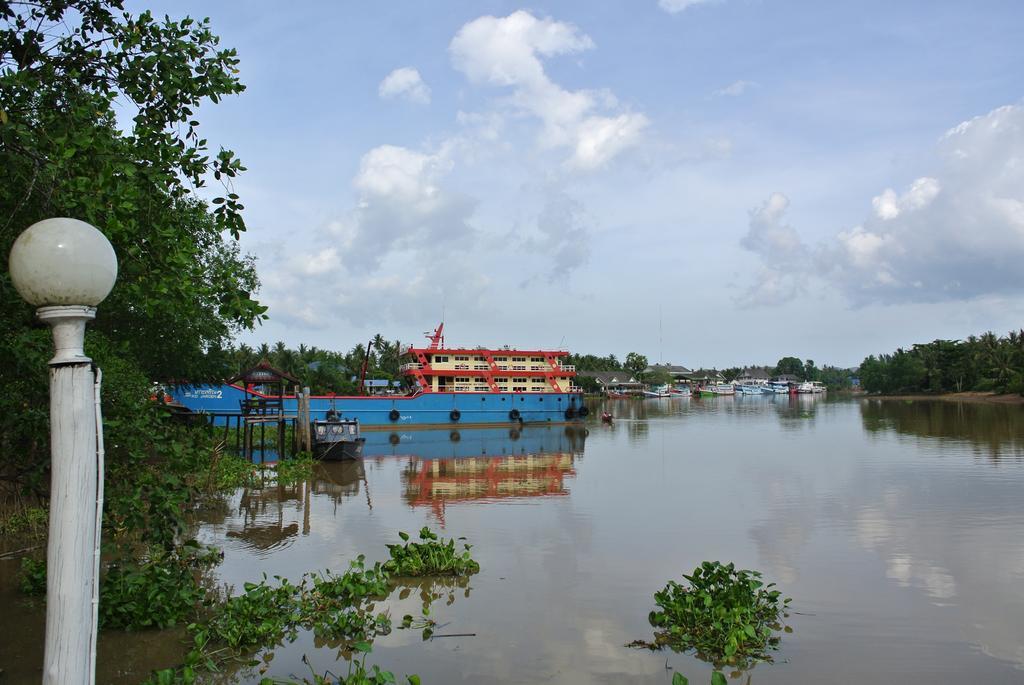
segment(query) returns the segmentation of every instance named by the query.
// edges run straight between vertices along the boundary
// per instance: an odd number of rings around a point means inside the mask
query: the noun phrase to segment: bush
[[[672,581],[654,596],[658,610],[650,612],[649,619],[655,629],[656,645],[682,649],[694,649],[699,655],[717,662],[762,659],[768,659],[767,650],[775,648],[780,639],[773,634],[781,629],[780,620],[790,599],[783,599],[772,583],[764,585],[760,572],[736,569],[732,563],[726,565],[716,562],[704,562],[689,575],[682,575],[689,584],[684,586]]]

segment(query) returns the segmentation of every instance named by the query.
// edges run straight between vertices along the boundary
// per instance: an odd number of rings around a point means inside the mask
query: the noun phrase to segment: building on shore
[[[628,371],[621,370],[619,371],[578,371],[577,375],[593,378],[603,394],[641,394],[645,386]]]

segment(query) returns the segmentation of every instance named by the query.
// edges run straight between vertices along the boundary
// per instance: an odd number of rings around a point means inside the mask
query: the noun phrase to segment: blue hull
[[[311,419],[323,419],[332,405],[345,419],[357,419],[363,428],[376,429],[470,425],[511,425],[521,423],[568,423],[580,421],[579,410],[584,406],[582,393],[539,392],[535,393],[430,393],[413,396],[358,396],[314,396],[310,399]],[[234,385],[178,387],[169,392],[173,401],[196,413],[213,414],[214,425],[224,425],[229,418],[241,414],[240,404],[246,397],[242,388]],[[298,411],[295,396],[284,396],[284,413],[293,415]],[[250,393],[249,398],[263,396]]]
[[[436,429],[405,432],[400,430],[393,432],[377,431],[367,434],[362,457],[397,456],[412,456],[422,459],[441,459],[556,454],[582,454],[587,434],[584,426],[532,426],[521,429],[517,427],[464,427],[463,431],[453,428],[442,430]]]

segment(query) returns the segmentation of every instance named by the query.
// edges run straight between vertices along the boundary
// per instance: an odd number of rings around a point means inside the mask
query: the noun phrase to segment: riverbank
[[[992,392],[983,392],[970,391],[966,392],[935,394],[867,395],[863,399],[894,400],[910,401],[921,400],[955,402],[965,402],[1010,405],[1024,405],[1024,396],[1016,394],[999,394]]]

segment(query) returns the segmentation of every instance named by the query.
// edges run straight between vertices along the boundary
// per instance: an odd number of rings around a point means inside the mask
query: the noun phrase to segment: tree
[[[0,164],[5,179],[0,185],[0,253],[7,255],[17,235],[34,222],[53,216],[77,217],[100,228],[112,243],[119,259],[118,281],[90,330],[87,350],[104,368],[105,401],[104,414],[110,421],[107,452],[112,471],[129,458],[131,421],[143,409],[129,399],[144,399],[149,379],[198,381],[223,377],[232,363],[224,349],[239,330],[252,327],[264,317],[265,308],[253,298],[259,286],[252,259],[240,253],[236,240],[244,229],[241,203],[230,182],[245,169],[228,149],[213,152],[199,133],[198,106],[241,91],[235,51],[221,48],[207,21],[156,19],[148,11],[135,16],[123,11],[121,0],[0,0]],[[35,324],[32,309],[19,299],[5,270],[0,276],[0,381],[0,477],[40,480],[48,456],[45,410],[23,411],[23,406],[46,407],[46,355],[50,333]],[[209,206],[195,193],[212,180],[224,188]],[[118,110],[131,116],[126,131],[119,127]]]
[[[793,357],[784,357],[778,361],[772,373],[777,376],[782,375],[792,375],[803,378],[804,370],[804,364],[799,358]]]
[[[721,370],[722,376],[726,382],[731,382],[737,378],[742,373],[742,369],[738,367],[732,367]]]
[[[635,352],[631,352],[627,354],[624,364],[624,368],[632,372],[635,377],[640,380],[648,366],[648,361],[647,357]]]

